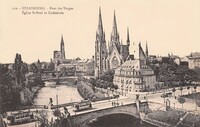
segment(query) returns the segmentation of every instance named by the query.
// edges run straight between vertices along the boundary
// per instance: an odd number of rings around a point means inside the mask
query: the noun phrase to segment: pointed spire
[[[141,42],[139,42],[139,59],[141,60],[145,60],[146,58],[146,56],[141,46]]]
[[[61,43],[64,43],[63,34],[61,36]]]
[[[113,29],[116,29],[117,31],[117,25],[116,18],[115,11],[114,9],[114,14],[113,25]]]
[[[146,56],[148,56],[148,45],[146,40]]]
[[[129,28],[127,28],[127,45],[130,46],[130,42],[129,33]]]
[[[64,42],[63,35],[61,35],[61,41],[60,45],[61,57],[63,59],[65,59],[65,53]]]
[[[117,29],[117,24],[116,19],[115,10],[114,12],[113,24],[113,28],[111,36],[112,36],[111,39],[112,37],[112,41],[119,41],[119,35]]]
[[[101,11],[101,7],[99,7],[99,16],[98,29],[98,34],[104,35],[103,34],[103,29],[102,20]]]

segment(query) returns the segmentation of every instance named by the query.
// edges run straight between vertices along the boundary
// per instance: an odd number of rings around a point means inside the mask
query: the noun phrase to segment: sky
[[[9,0],[9,1],[0,1],[0,63],[10,63],[14,62],[15,54],[18,53],[22,55],[22,60],[28,63],[34,62],[40,59],[40,61],[49,61],[53,56],[53,51],[60,49],[61,34],[64,38],[66,57],[70,59],[78,57],[82,58],[90,58],[94,55],[96,34],[98,23],[98,19],[99,7],[101,7],[102,19],[107,42],[109,41],[112,29],[114,10],[115,10],[119,35],[125,45],[126,41],[126,36],[127,27],[129,27],[130,40],[131,40],[130,52],[133,53],[140,40],[144,49],[145,49],[146,41],[148,42],[149,54],[166,56],[169,52],[175,55],[183,56],[188,55],[192,52],[200,52],[200,0],[122,0],[124,1],[118,0]],[[72,10],[60,10],[64,12],[64,14],[57,15],[53,14],[32,14],[26,15],[22,14],[22,7],[44,7],[46,12],[51,11],[50,7],[56,8],[60,7],[73,8]],[[18,7],[18,11],[14,9]]]

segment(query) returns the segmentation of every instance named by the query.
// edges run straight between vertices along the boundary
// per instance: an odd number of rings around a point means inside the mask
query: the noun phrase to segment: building
[[[200,52],[194,52],[196,53],[191,53],[188,57],[188,67],[191,69],[200,68]]]
[[[114,11],[113,28],[111,34],[110,40],[108,44],[108,49],[107,46],[105,38],[105,32],[103,28],[102,18],[101,13],[101,9],[99,9],[99,16],[98,27],[96,32],[95,51],[95,60],[94,65],[95,73],[95,77],[99,77],[101,75],[106,71],[111,69],[115,69],[125,62],[127,58],[130,54],[129,53],[130,40],[129,35],[129,29],[127,29],[127,39],[126,44],[123,44],[121,39],[121,42],[120,39],[119,33],[117,28],[117,24],[115,12]]]
[[[120,66],[115,70],[114,78],[113,83],[116,85],[118,85],[118,88],[122,90],[122,94],[124,91],[124,93],[133,92],[146,91],[150,89],[154,89],[154,88],[156,84],[156,75],[155,75],[153,70],[147,65],[147,59],[146,55],[143,50],[140,43],[139,42],[137,54],[139,55],[135,55],[135,59],[133,60],[131,59],[126,61]]]
[[[94,76],[94,59],[82,59],[84,60],[80,60],[77,62],[76,71],[77,72],[79,72],[85,75],[90,75]]]
[[[188,56],[184,56],[186,57],[182,57],[181,60],[180,65],[189,67],[189,63],[188,65],[189,61],[189,60]]]
[[[63,35],[61,37],[60,50],[61,51],[55,50],[53,53],[53,59],[54,63],[59,61],[60,62],[62,63],[62,61],[65,61],[65,49]]]

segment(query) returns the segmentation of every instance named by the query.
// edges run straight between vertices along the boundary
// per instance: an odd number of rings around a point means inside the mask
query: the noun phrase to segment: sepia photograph
[[[11,0],[7,1],[0,1],[0,127],[200,127],[200,0],[91,0]]]

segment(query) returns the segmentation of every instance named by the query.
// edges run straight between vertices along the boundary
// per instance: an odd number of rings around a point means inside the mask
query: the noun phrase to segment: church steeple
[[[61,35],[61,43],[64,44],[63,35]]]
[[[65,59],[65,52],[64,43],[63,34],[61,37],[60,49],[61,55],[61,59]]]
[[[114,10],[114,14],[113,25],[113,33],[114,31],[117,35],[117,25],[115,12]]]
[[[146,55],[146,56],[150,55],[148,53],[148,45],[146,40],[146,53],[145,51]]]
[[[117,24],[116,19],[115,10],[114,12],[113,25],[113,29],[111,35],[111,41],[116,41],[114,42],[119,41],[119,35],[117,29]]]
[[[97,32],[99,35],[103,35],[103,28],[102,19],[101,12],[101,8],[99,6],[99,16],[98,27]]]
[[[95,49],[95,76],[98,77],[104,72],[105,68],[105,62],[107,54],[107,48],[105,38],[105,31],[103,31],[103,25],[102,20],[101,9],[99,6],[99,14],[98,27],[96,33]]]
[[[130,42],[129,33],[129,28],[127,28],[127,45],[130,46]]]

